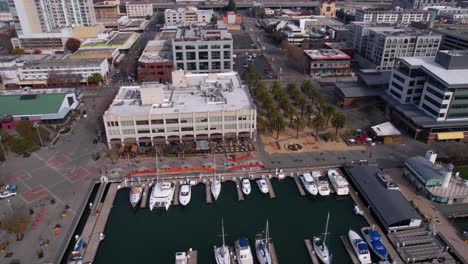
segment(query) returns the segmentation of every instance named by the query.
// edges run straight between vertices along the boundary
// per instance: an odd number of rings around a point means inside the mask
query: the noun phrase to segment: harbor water
[[[329,246],[333,256],[333,262],[343,264],[352,263],[339,237],[347,234],[348,229],[352,228],[357,231],[366,224],[365,219],[353,214],[353,200],[349,197],[338,197],[333,194],[327,197],[300,196],[293,178],[288,178],[281,181],[274,179],[272,183],[277,197],[273,199],[260,193],[255,183],[252,180],[252,192],[244,201],[238,202],[235,183],[230,181],[223,184],[221,194],[217,201],[212,204],[206,204],[205,187],[202,183],[192,188],[192,196],[190,204],[186,207],[179,206],[170,208],[168,212],[150,212],[148,208],[133,210],[129,203],[129,187],[118,191],[105,231],[105,238],[100,244],[94,264],[117,263],[174,263],[174,254],[179,251],[187,251],[190,247],[198,251],[198,263],[214,264],[213,245],[221,245],[221,219],[224,219],[227,245],[233,246],[235,240],[244,236],[248,238],[253,249],[255,236],[264,229],[267,218],[269,222],[270,235],[275,245],[279,263],[309,264],[311,262],[303,240],[324,233],[327,211],[331,213],[329,228]]]

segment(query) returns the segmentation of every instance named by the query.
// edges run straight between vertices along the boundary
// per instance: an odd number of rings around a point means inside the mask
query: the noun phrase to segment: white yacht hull
[[[241,183],[242,185],[242,191],[244,195],[249,195],[251,192],[251,185],[249,180],[247,179],[243,179]]]
[[[367,250],[367,253],[360,252],[359,247],[358,249],[357,243],[360,241],[362,241],[362,243],[366,243],[355,231],[351,230],[349,230],[348,234],[348,238],[352,247],[353,247],[355,253],[359,260],[361,264],[371,264],[372,262],[369,250]]]
[[[300,176],[300,179],[304,187],[308,193],[314,196],[316,196],[318,194],[318,190],[316,185],[314,184],[315,185],[308,184],[303,176]]]
[[[330,194],[330,190],[329,189],[323,190],[319,189],[319,191],[318,191],[321,196],[329,196]]]
[[[244,247],[239,246],[239,241],[236,241],[235,246],[236,257],[238,262],[238,264],[254,264],[254,262],[252,252],[250,248],[250,246]]]
[[[220,194],[221,188],[221,183],[217,180],[213,180],[210,186],[213,197],[215,200],[215,202],[218,198]]]
[[[164,182],[162,183],[156,183],[151,193],[150,202],[150,208],[151,212],[154,208],[165,208],[166,212],[168,210],[172,202],[174,194],[174,187],[172,183]]]
[[[330,264],[331,262],[331,257],[329,253],[328,247],[325,245],[319,246],[318,243],[319,241],[321,244],[321,239],[317,237],[314,237],[313,240],[313,245],[315,253],[319,259],[323,264]]]
[[[255,241],[255,247],[257,258],[260,264],[270,264],[272,263],[271,259],[271,255],[270,255],[267,243],[263,240],[259,239]]]
[[[215,259],[217,264],[229,264],[231,263],[230,258],[230,253],[228,247],[225,246],[217,247],[215,245],[214,249]]]
[[[143,192],[143,186],[135,186],[131,188],[130,195],[130,203],[133,208],[135,208],[137,204],[138,204],[141,199]]]
[[[269,190],[268,185],[267,185],[265,180],[263,179],[259,179],[261,180],[257,180],[256,182],[259,189],[263,194],[268,194],[269,192]]]
[[[349,189],[347,181],[335,170],[329,170],[328,173],[328,177],[331,184],[335,190],[336,194],[341,196],[346,195],[348,195],[349,191]]]
[[[179,203],[184,206],[188,205],[191,199],[191,189],[190,185],[186,184],[188,185],[182,185],[179,191]],[[186,186],[186,188],[181,188],[184,186]],[[187,189],[187,190],[184,189],[188,188]],[[185,190],[185,194],[184,192]]]

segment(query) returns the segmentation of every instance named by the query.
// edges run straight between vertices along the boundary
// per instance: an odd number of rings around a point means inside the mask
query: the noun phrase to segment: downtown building
[[[198,73],[221,72],[228,72],[233,70],[233,39],[231,34],[227,30],[226,26],[222,24],[220,25],[209,24],[178,28],[176,35],[172,42],[174,66],[176,70],[182,69],[187,72]]]
[[[158,82],[160,83],[171,82],[172,76],[173,67],[172,50],[171,42],[168,40],[153,40],[148,42],[138,61],[138,66],[137,70],[138,76],[138,80],[142,82]]]
[[[415,138],[428,143],[451,140],[468,142],[468,77],[468,50],[439,51],[435,57],[406,57],[400,58],[392,74],[386,97],[390,105],[390,115],[393,123],[407,131]]]
[[[451,28],[441,29],[443,28],[439,29],[434,29],[433,31],[438,34],[440,34],[444,37],[442,37],[441,49],[444,50],[464,50],[468,49],[468,30],[467,28],[463,28],[457,29]]]
[[[237,139],[246,139],[255,140],[256,134],[256,121],[257,115],[256,108],[249,94],[247,87],[243,85],[238,73],[232,72],[213,74],[186,74],[182,71],[174,71],[172,78],[173,84],[164,84],[153,82],[143,83],[139,86],[127,86],[121,87],[113,102],[105,112],[103,118],[109,147],[126,145],[151,146],[158,144],[205,141],[210,140]]]
[[[352,48],[369,62],[367,68],[374,68],[380,70],[390,70],[394,67],[396,58],[401,57],[416,57],[435,56],[440,46],[442,36],[429,31],[416,29],[408,27],[402,27],[391,24],[386,24],[363,22],[354,22],[350,24],[350,37],[348,38],[347,45]]]
[[[412,22],[429,21],[431,16],[431,12],[424,10],[417,10],[407,9],[409,10],[399,9],[390,10],[384,9],[357,9],[355,12],[355,21],[365,22],[388,23],[409,24]]]
[[[428,7],[439,6],[455,6],[457,2],[453,0],[393,0],[392,5],[395,9],[397,7],[405,9],[427,9]]]
[[[195,7],[185,7],[187,8],[170,9],[166,9],[164,13],[165,21],[165,26],[184,26],[189,25],[195,23],[210,23],[212,18],[214,14],[214,10],[200,10]]]
[[[143,3],[127,2],[126,4],[126,8],[127,16],[132,18],[137,17],[141,17],[152,16],[154,13],[153,4],[151,3]]]

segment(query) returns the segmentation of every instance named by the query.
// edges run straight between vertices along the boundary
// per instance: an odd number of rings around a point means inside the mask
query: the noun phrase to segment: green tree
[[[273,112],[272,112],[269,119],[271,127],[276,131],[276,139],[280,138],[279,137],[279,133],[285,129],[285,124],[283,116],[277,111]]]
[[[255,91],[255,97],[260,98],[264,98],[265,96],[269,96],[269,93],[264,83],[265,82],[259,81],[256,86]]]
[[[326,119],[326,124],[327,126],[329,122],[331,118],[332,118],[336,111],[333,105],[329,104],[327,104],[322,107],[322,112]]]
[[[301,108],[301,118],[303,118],[305,109],[308,102],[308,101],[305,97],[301,95],[298,100],[299,105]]]
[[[281,95],[285,93],[284,92],[281,83],[277,80],[275,80],[271,85],[270,89],[276,101],[277,100],[278,100]]]
[[[260,75],[253,65],[251,64],[249,64],[243,76],[243,79],[250,89],[255,86],[260,79]]]
[[[286,87],[286,89],[287,93],[291,96],[297,89],[296,84],[294,83],[289,83]]]
[[[266,134],[270,134],[271,136],[272,131],[271,127],[269,123],[264,117],[260,116],[257,119],[257,129],[259,133]]]
[[[21,211],[15,211],[14,214],[6,216],[2,221],[0,227],[1,229],[6,231],[7,232],[12,234],[16,234],[18,240],[21,240],[32,220],[30,215],[29,215],[23,210],[19,210]]]
[[[335,138],[336,136],[337,138],[339,129],[342,129],[346,124],[346,117],[343,112],[338,112],[334,114],[331,120],[331,122],[332,126],[336,129],[336,133]]]
[[[321,129],[324,128],[326,124],[326,120],[324,116],[322,114],[318,114],[314,119],[312,122],[312,127],[316,129],[315,136],[316,141],[319,141],[319,136],[318,132],[320,128]]]
[[[39,142],[39,140],[36,129],[33,127],[33,123],[28,120],[22,120],[15,124],[15,129],[21,137],[25,139],[26,140],[33,142]]]
[[[11,51],[12,54],[16,55],[20,54],[24,54],[24,49],[20,48],[13,48]]]
[[[308,123],[309,127],[310,126],[311,118],[312,120],[311,115],[314,113],[313,106],[309,104],[309,105],[306,106],[306,112]]]
[[[75,38],[69,38],[65,44],[65,47],[70,51],[74,53],[75,52],[79,49],[81,45],[81,41]]]
[[[279,98],[279,106],[284,112],[288,112],[289,110],[289,109],[293,108],[293,107],[290,101],[286,96],[281,96],[283,97]]]
[[[151,20],[151,16],[149,15],[148,15],[144,18],[147,20]]]
[[[271,114],[273,112],[277,112],[275,108],[276,108],[276,105],[271,95],[267,94],[268,95],[264,96],[262,103],[262,107],[266,112],[267,114]]]
[[[92,75],[88,77],[87,81],[89,82],[87,83],[96,83],[96,84],[101,82],[102,80],[103,82],[103,78],[102,75],[98,73],[96,73],[92,74]]]
[[[296,138],[300,137],[299,136],[299,131],[305,127],[305,125],[304,121],[302,117],[297,116],[294,122],[294,126],[296,130]]]
[[[289,126],[292,127],[293,123],[294,122],[296,117],[297,117],[297,109],[295,108],[291,105],[289,109],[288,107],[288,111],[285,111],[285,115],[289,118],[290,121]]]
[[[228,10],[229,11],[236,11],[236,4],[234,0],[229,0],[228,7],[227,6]]]

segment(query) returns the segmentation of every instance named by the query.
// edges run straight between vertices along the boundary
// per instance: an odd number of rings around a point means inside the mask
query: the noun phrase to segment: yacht
[[[247,238],[241,238],[235,242],[235,250],[238,263],[239,264],[253,264],[254,262],[252,252]]]
[[[269,189],[265,179],[260,179],[256,181],[257,185],[259,189],[263,194],[267,194],[269,191]]]
[[[363,227],[361,230],[363,237],[373,252],[382,260],[387,260],[388,256],[388,252],[381,240],[381,236],[379,232],[372,227]]]
[[[314,195],[314,196],[318,194],[318,189],[315,183],[314,179],[311,174],[307,172],[301,175],[300,178],[301,181],[304,186],[309,194]]]
[[[191,186],[188,184],[183,184],[180,186],[179,197],[179,201],[183,206],[187,206],[191,199]]]
[[[84,244],[83,239],[78,236],[76,236],[77,240],[78,241],[76,241],[71,254],[71,259],[75,261],[78,260],[82,260],[83,258],[83,254]]]
[[[177,252],[175,255],[175,264],[188,264],[188,258],[186,252]]]
[[[328,171],[328,177],[332,185],[335,190],[337,195],[348,195],[349,189],[347,180],[341,175],[337,172],[337,170],[332,169]]]
[[[272,264],[271,257],[269,250],[269,239],[268,221],[267,221],[266,225],[265,238],[260,235],[258,237],[255,241],[255,247],[257,258],[260,264]]]
[[[251,192],[251,187],[250,180],[248,178],[244,178],[243,180],[242,178],[242,191],[245,195],[249,195]]]
[[[218,198],[220,194],[221,190],[221,179],[216,177],[216,163],[214,158],[214,177],[210,184],[210,188],[213,196],[215,200],[215,202]]]
[[[323,264],[330,264],[331,262],[331,256],[328,248],[326,244],[326,240],[328,232],[328,227],[330,215],[328,212],[325,230],[323,240],[319,237],[314,237],[313,240],[313,245],[315,253],[320,260]]]
[[[224,224],[222,220],[222,238],[223,242],[222,246],[218,247],[214,246],[214,250],[215,258],[217,264],[229,264],[231,263],[230,254],[229,248],[225,245],[225,237],[226,235],[224,233]]]
[[[144,188],[144,184],[142,185],[138,184],[134,184],[131,188],[130,195],[130,202],[132,207],[135,208],[138,203],[141,199],[143,192]]]
[[[172,202],[173,197],[174,193],[174,185],[170,182],[157,182],[153,188],[151,194],[150,199],[150,203],[149,203],[151,212],[154,208],[165,208],[166,212],[168,210]]]
[[[359,235],[359,234],[352,230],[348,230],[348,238],[354,250],[354,251],[358,258],[361,264],[371,264],[372,262],[370,254],[368,245],[367,244]]]
[[[317,171],[313,171],[312,174],[318,189],[318,193],[323,196],[327,196],[330,194],[330,190],[328,181],[326,177],[321,175],[321,173]]]

